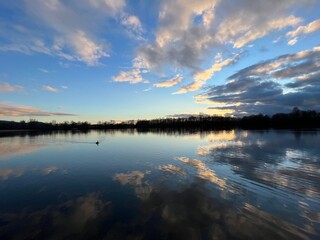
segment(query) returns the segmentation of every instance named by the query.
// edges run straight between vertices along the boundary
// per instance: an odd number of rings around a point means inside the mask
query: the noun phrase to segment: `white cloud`
[[[142,30],[142,26],[140,21],[138,17],[132,15],[130,16],[124,17],[121,21],[121,22],[123,25],[133,29],[141,31]]]
[[[183,94],[189,92],[195,91],[200,89],[205,83],[205,81],[195,81],[189,84],[184,86],[176,92],[173,94]]]
[[[154,84],[155,87],[161,88],[165,87],[165,88],[174,86],[180,83],[181,81],[182,83],[183,77],[179,75],[177,76],[176,76],[168,80],[160,82]]]
[[[49,73],[49,70],[43,68],[39,68],[40,71],[44,73]]]
[[[215,58],[215,63],[210,68],[197,73],[193,76],[195,81],[183,87],[178,91],[173,94],[183,94],[185,93],[199,90],[202,86],[204,86],[209,79],[213,77],[214,73],[220,71],[225,67],[236,62],[238,59],[240,55],[239,54],[235,54],[234,56],[222,61],[222,57],[220,53],[218,53]]]
[[[298,38],[294,38],[288,41],[288,45],[292,46],[296,44],[298,40],[296,39]]]
[[[313,32],[318,31],[320,30],[320,19],[318,19],[314,21],[309,23],[308,25],[304,26],[300,26],[294,30],[287,33],[286,36],[290,38],[291,38],[288,43],[290,45],[294,45],[297,41],[298,37],[309,34]]]
[[[117,76],[113,77],[113,81],[116,82],[128,82],[132,84],[134,84],[142,82],[146,82],[147,81],[143,79],[141,75],[141,71],[138,69],[133,69],[130,71],[121,71]]]
[[[146,83],[147,83],[150,81],[143,79],[142,74],[148,73],[149,72],[147,63],[146,63],[144,59],[139,57],[135,57],[132,62],[133,68],[129,71],[121,71],[118,75],[113,77],[113,81],[116,82],[128,82],[132,84],[141,83],[141,82]]]
[[[138,40],[145,40],[142,34],[144,31],[142,27],[142,25],[138,17],[133,15],[129,15],[123,14],[120,21],[123,26],[124,26],[126,30],[128,35]]]
[[[194,79],[197,81],[206,81],[211,78],[214,74],[215,72],[219,72],[220,71],[225,67],[229,65],[234,63],[239,57],[239,54],[234,55],[234,56],[222,61],[221,57],[222,56],[218,54],[216,57],[216,61],[212,66],[211,68],[205,70],[198,73],[194,75]]]
[[[302,22],[301,18],[292,15],[292,7],[297,7],[301,5],[306,5],[312,2],[311,0],[284,0],[280,1],[276,0],[271,0],[267,1],[261,0],[254,1],[244,0],[239,0],[235,7],[229,7],[232,5],[228,1],[210,0],[201,0],[197,1],[189,0],[164,0],[160,5],[158,24],[154,41],[137,48],[137,53],[136,57],[142,61],[149,71],[154,71],[161,74],[166,71],[180,72],[186,69],[192,75],[203,73],[208,76],[201,79],[196,80],[183,88],[176,93],[183,93],[197,90],[203,86],[209,78],[213,76],[214,69],[203,69],[203,61],[209,57],[211,52],[221,52],[226,50],[234,54],[238,54],[242,52],[241,48],[245,47],[257,40],[270,34],[276,31],[281,31],[287,28],[291,28]]]
[[[106,22],[111,18],[119,22],[120,16],[125,15],[124,10],[126,6],[125,0],[95,0],[81,1],[71,0],[67,2],[59,0],[24,0],[20,7],[21,12],[29,16],[25,26],[12,27],[12,22],[0,25],[1,30],[6,34],[0,34],[6,40],[7,44],[3,44],[0,48],[0,51],[16,51],[27,54],[31,54],[35,52],[59,57],[71,61],[79,61],[91,66],[97,65],[102,58],[109,57],[110,46],[105,39],[101,38],[98,33],[101,28],[101,22]],[[128,22],[137,26],[137,20],[133,17],[128,19]],[[37,25],[37,28],[33,28],[32,25]]]
[[[182,176],[186,174],[184,170],[181,167],[170,164],[166,164],[168,165],[164,165],[157,167],[157,169],[162,171],[172,173],[170,174],[178,175]]]
[[[4,82],[1,86],[0,84],[0,93],[3,92],[11,92],[22,91],[25,89],[22,86],[18,85],[10,85],[10,84],[5,82],[5,84]]]
[[[217,1],[213,0],[200,0],[196,1],[192,0],[164,0],[159,15],[159,24],[160,26],[157,32],[156,42],[160,47],[164,47],[167,44],[171,42],[181,38],[181,36],[184,32],[189,30],[193,25],[192,19],[196,16],[200,16],[203,14],[208,14],[214,7]]]
[[[103,57],[109,57],[109,54],[106,53],[102,44],[98,44],[96,43],[87,36],[85,32],[81,31],[79,31],[72,34],[67,38],[70,39],[70,43],[74,49],[74,50],[77,54],[77,56],[78,60],[82,61],[92,66],[98,64],[98,60]]]
[[[42,90],[53,92],[57,92],[60,91],[56,88],[49,86],[44,86],[43,85]]]
[[[126,5],[126,4],[125,0],[88,0],[88,1],[92,6],[101,11],[107,12],[109,14],[114,15],[122,11]]]
[[[151,90],[153,89],[150,87],[145,89],[141,90],[144,92],[152,91]]]
[[[236,35],[242,35],[241,37],[236,36],[236,38],[233,45],[234,48],[241,48],[257,39],[261,38],[273,31],[278,30],[284,29],[285,27],[294,26],[301,22],[303,20],[300,18],[298,18],[294,16],[290,15],[291,16],[279,18],[274,20],[267,21],[264,25],[258,28],[257,28],[253,26],[247,25],[247,28],[243,29],[245,31],[241,31],[242,28],[236,24],[236,27],[239,27],[239,32],[235,29],[234,28]],[[227,36],[232,39],[235,36]]]
[[[180,161],[187,165],[192,167],[198,170],[197,174],[196,176],[204,180],[206,180],[218,185],[219,186],[223,189],[226,185],[226,181],[225,180],[218,177],[217,176],[214,170],[213,170],[206,166],[206,165],[203,161],[196,159],[191,159],[187,157],[176,157],[175,159]]]

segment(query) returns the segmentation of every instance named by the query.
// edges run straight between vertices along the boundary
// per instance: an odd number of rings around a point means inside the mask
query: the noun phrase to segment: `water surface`
[[[0,239],[320,239],[320,134],[314,131],[241,131],[185,132],[141,132],[131,131],[109,131],[38,133],[22,133],[18,135],[7,135],[0,133]],[[99,139],[100,145],[94,144]]]

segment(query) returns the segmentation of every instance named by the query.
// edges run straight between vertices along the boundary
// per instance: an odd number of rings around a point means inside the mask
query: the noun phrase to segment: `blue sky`
[[[153,1],[139,0],[12,0],[0,2],[0,119],[13,120],[26,120],[33,118],[43,121],[74,121],[124,120],[196,114],[241,115],[263,113],[287,112],[296,106],[302,109],[320,109],[320,2],[316,0],[222,0],[157,0]]]

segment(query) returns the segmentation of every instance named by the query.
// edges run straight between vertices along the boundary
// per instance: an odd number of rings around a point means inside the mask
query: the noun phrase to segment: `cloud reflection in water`
[[[237,131],[199,133],[185,139],[174,136],[175,140],[181,141],[181,145],[176,145],[177,150],[161,156],[161,160],[140,159],[138,165],[125,165],[126,171],[121,172],[122,163],[135,157],[130,154],[119,161],[120,165],[113,168],[116,163],[113,159],[109,161],[105,156],[119,157],[118,152],[111,152],[112,148],[108,147],[79,149],[76,165],[55,162],[61,155],[40,167],[33,165],[34,161],[22,162],[27,166],[10,164],[15,161],[3,161],[0,170],[0,191],[11,196],[23,196],[24,188],[10,195],[14,185],[32,179],[42,183],[31,189],[37,197],[28,196],[25,200],[15,199],[14,203],[20,206],[2,207],[0,213],[0,239],[7,239],[46,239],[192,239],[318,239],[320,226],[319,195],[319,163],[318,136],[306,133],[300,136],[291,132]],[[194,142],[190,152],[186,151],[185,141]],[[92,158],[94,151],[107,151]],[[156,155],[155,148],[150,148],[150,156]],[[85,156],[90,156],[90,161],[86,161]],[[165,144],[159,141],[154,141],[159,144]],[[29,188],[28,184],[22,186]]]

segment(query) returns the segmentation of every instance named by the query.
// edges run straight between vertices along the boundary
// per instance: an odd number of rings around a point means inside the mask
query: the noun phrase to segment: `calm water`
[[[320,132],[264,131],[232,131],[181,133],[174,132],[158,133],[138,133],[134,131],[118,131],[102,132],[92,131],[88,133],[76,133],[66,132],[50,134],[7,136],[0,132],[0,196],[0,239],[192,239],[320,239]],[[100,141],[99,146],[95,144],[96,140]]]

